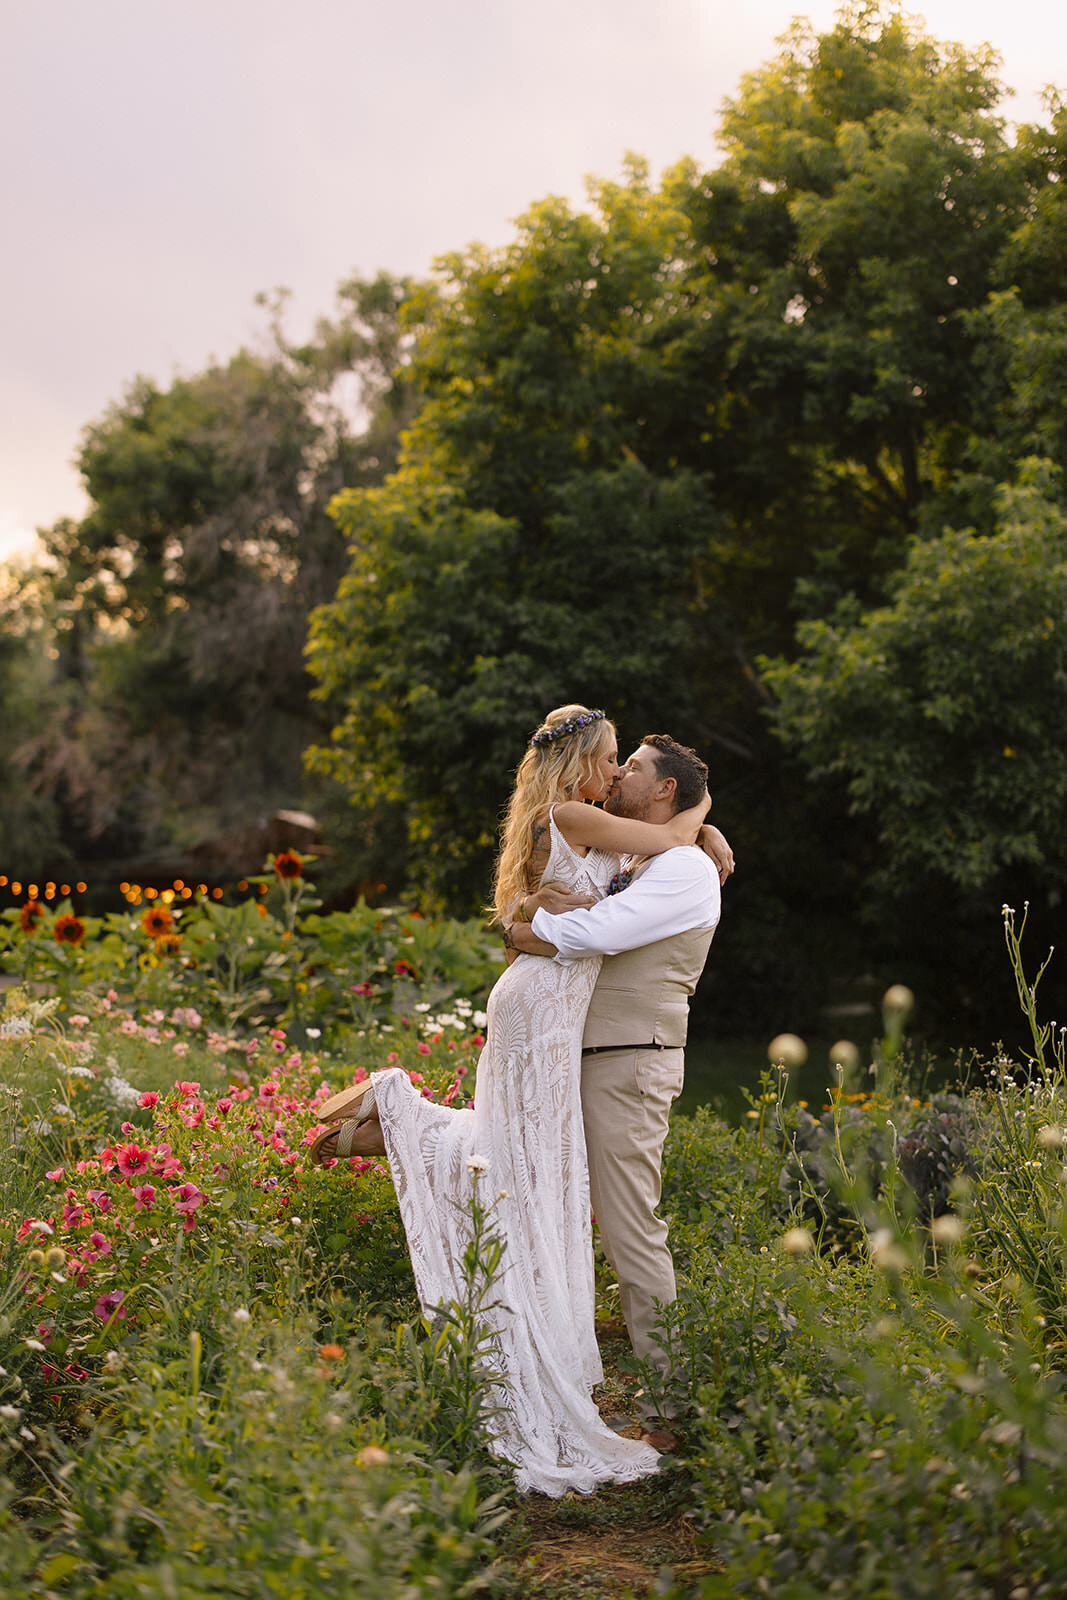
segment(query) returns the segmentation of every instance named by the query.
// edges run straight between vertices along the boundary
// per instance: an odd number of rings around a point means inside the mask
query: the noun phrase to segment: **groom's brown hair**
[[[676,783],[675,800],[676,813],[698,804],[707,785],[708,767],[691,748],[683,746],[666,734],[650,734],[643,737],[642,744],[654,748],[656,773],[659,778],[673,777]]]

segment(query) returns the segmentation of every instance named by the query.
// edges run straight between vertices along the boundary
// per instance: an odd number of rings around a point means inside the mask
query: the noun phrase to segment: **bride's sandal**
[[[376,1117],[367,1116],[359,1119],[352,1118],[333,1123],[320,1131],[312,1142],[309,1151],[309,1159],[313,1165],[323,1165],[334,1158],[342,1160],[354,1155],[368,1159],[384,1156],[386,1152],[380,1123]],[[354,1149],[358,1139],[360,1148]]]
[[[360,1083],[348,1087],[329,1097],[318,1109],[318,1121],[325,1123],[335,1123],[352,1118],[358,1123],[368,1119],[376,1110],[372,1081],[369,1077]]]

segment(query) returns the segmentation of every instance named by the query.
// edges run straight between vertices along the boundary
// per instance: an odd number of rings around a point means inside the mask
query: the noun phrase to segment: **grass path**
[[[634,1485],[607,1486],[591,1496],[568,1495],[558,1500],[535,1494],[523,1500],[512,1536],[512,1558],[520,1595],[535,1600],[647,1600],[676,1582],[681,1588],[720,1568],[706,1534],[695,1528],[681,1509],[678,1479],[666,1457],[664,1472]],[[619,1371],[618,1361],[629,1353],[629,1343],[612,1328],[600,1328],[605,1382],[597,1391],[598,1406],[609,1425],[634,1437],[641,1431],[634,1397],[638,1381]]]

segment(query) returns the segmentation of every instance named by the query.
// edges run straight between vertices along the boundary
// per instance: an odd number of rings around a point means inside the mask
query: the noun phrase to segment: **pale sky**
[[[427,273],[434,257],[473,241],[504,244],[517,215],[549,192],[581,200],[585,175],[616,177],[627,149],[648,157],[656,173],[686,154],[712,166],[719,107],[745,73],[774,56],[775,40],[797,13],[828,27],[836,6],[773,0],[478,0],[409,0],[401,6],[363,0],[0,0],[0,218],[0,557],[32,546],[32,528],[85,510],[72,460],[81,431],[141,373],[164,384],[260,338],[264,322],[253,296],[281,284],[294,291],[289,327],[297,335],[331,307],[336,283],[353,272]],[[997,47],[1013,97],[1002,109],[1011,122],[1041,118],[1040,91],[1050,80],[1067,87],[1067,8],[1047,0],[934,0],[916,9],[936,37]]]

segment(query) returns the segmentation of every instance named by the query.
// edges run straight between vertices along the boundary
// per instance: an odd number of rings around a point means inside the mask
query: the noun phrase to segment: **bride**
[[[421,1303],[425,1313],[460,1296],[473,1182],[491,1199],[493,1225],[505,1244],[489,1327],[492,1368],[501,1376],[486,1399],[485,1424],[491,1451],[514,1466],[517,1488],[558,1497],[569,1491],[590,1492],[600,1483],[631,1481],[656,1471],[659,1454],[646,1443],[620,1437],[604,1424],[590,1394],[603,1375],[594,1329],[594,1284],[589,1191],[580,1089],[582,1032],[601,957],[566,964],[509,950],[510,963],[489,995],[485,1045],[477,1066],[475,1104],[459,1111],[426,1101],[400,1068],[387,1069],[325,1101],[311,1155],[317,1163],[351,1155],[388,1154]],[[520,765],[505,822],[495,878],[495,918],[506,928],[538,885],[557,884],[570,891],[569,905],[590,904],[608,891],[623,854],[649,856],[695,841],[708,800],[660,825],[614,816],[583,802],[604,800],[618,772],[616,731],[604,713],[573,704],[551,711],[533,737]]]

